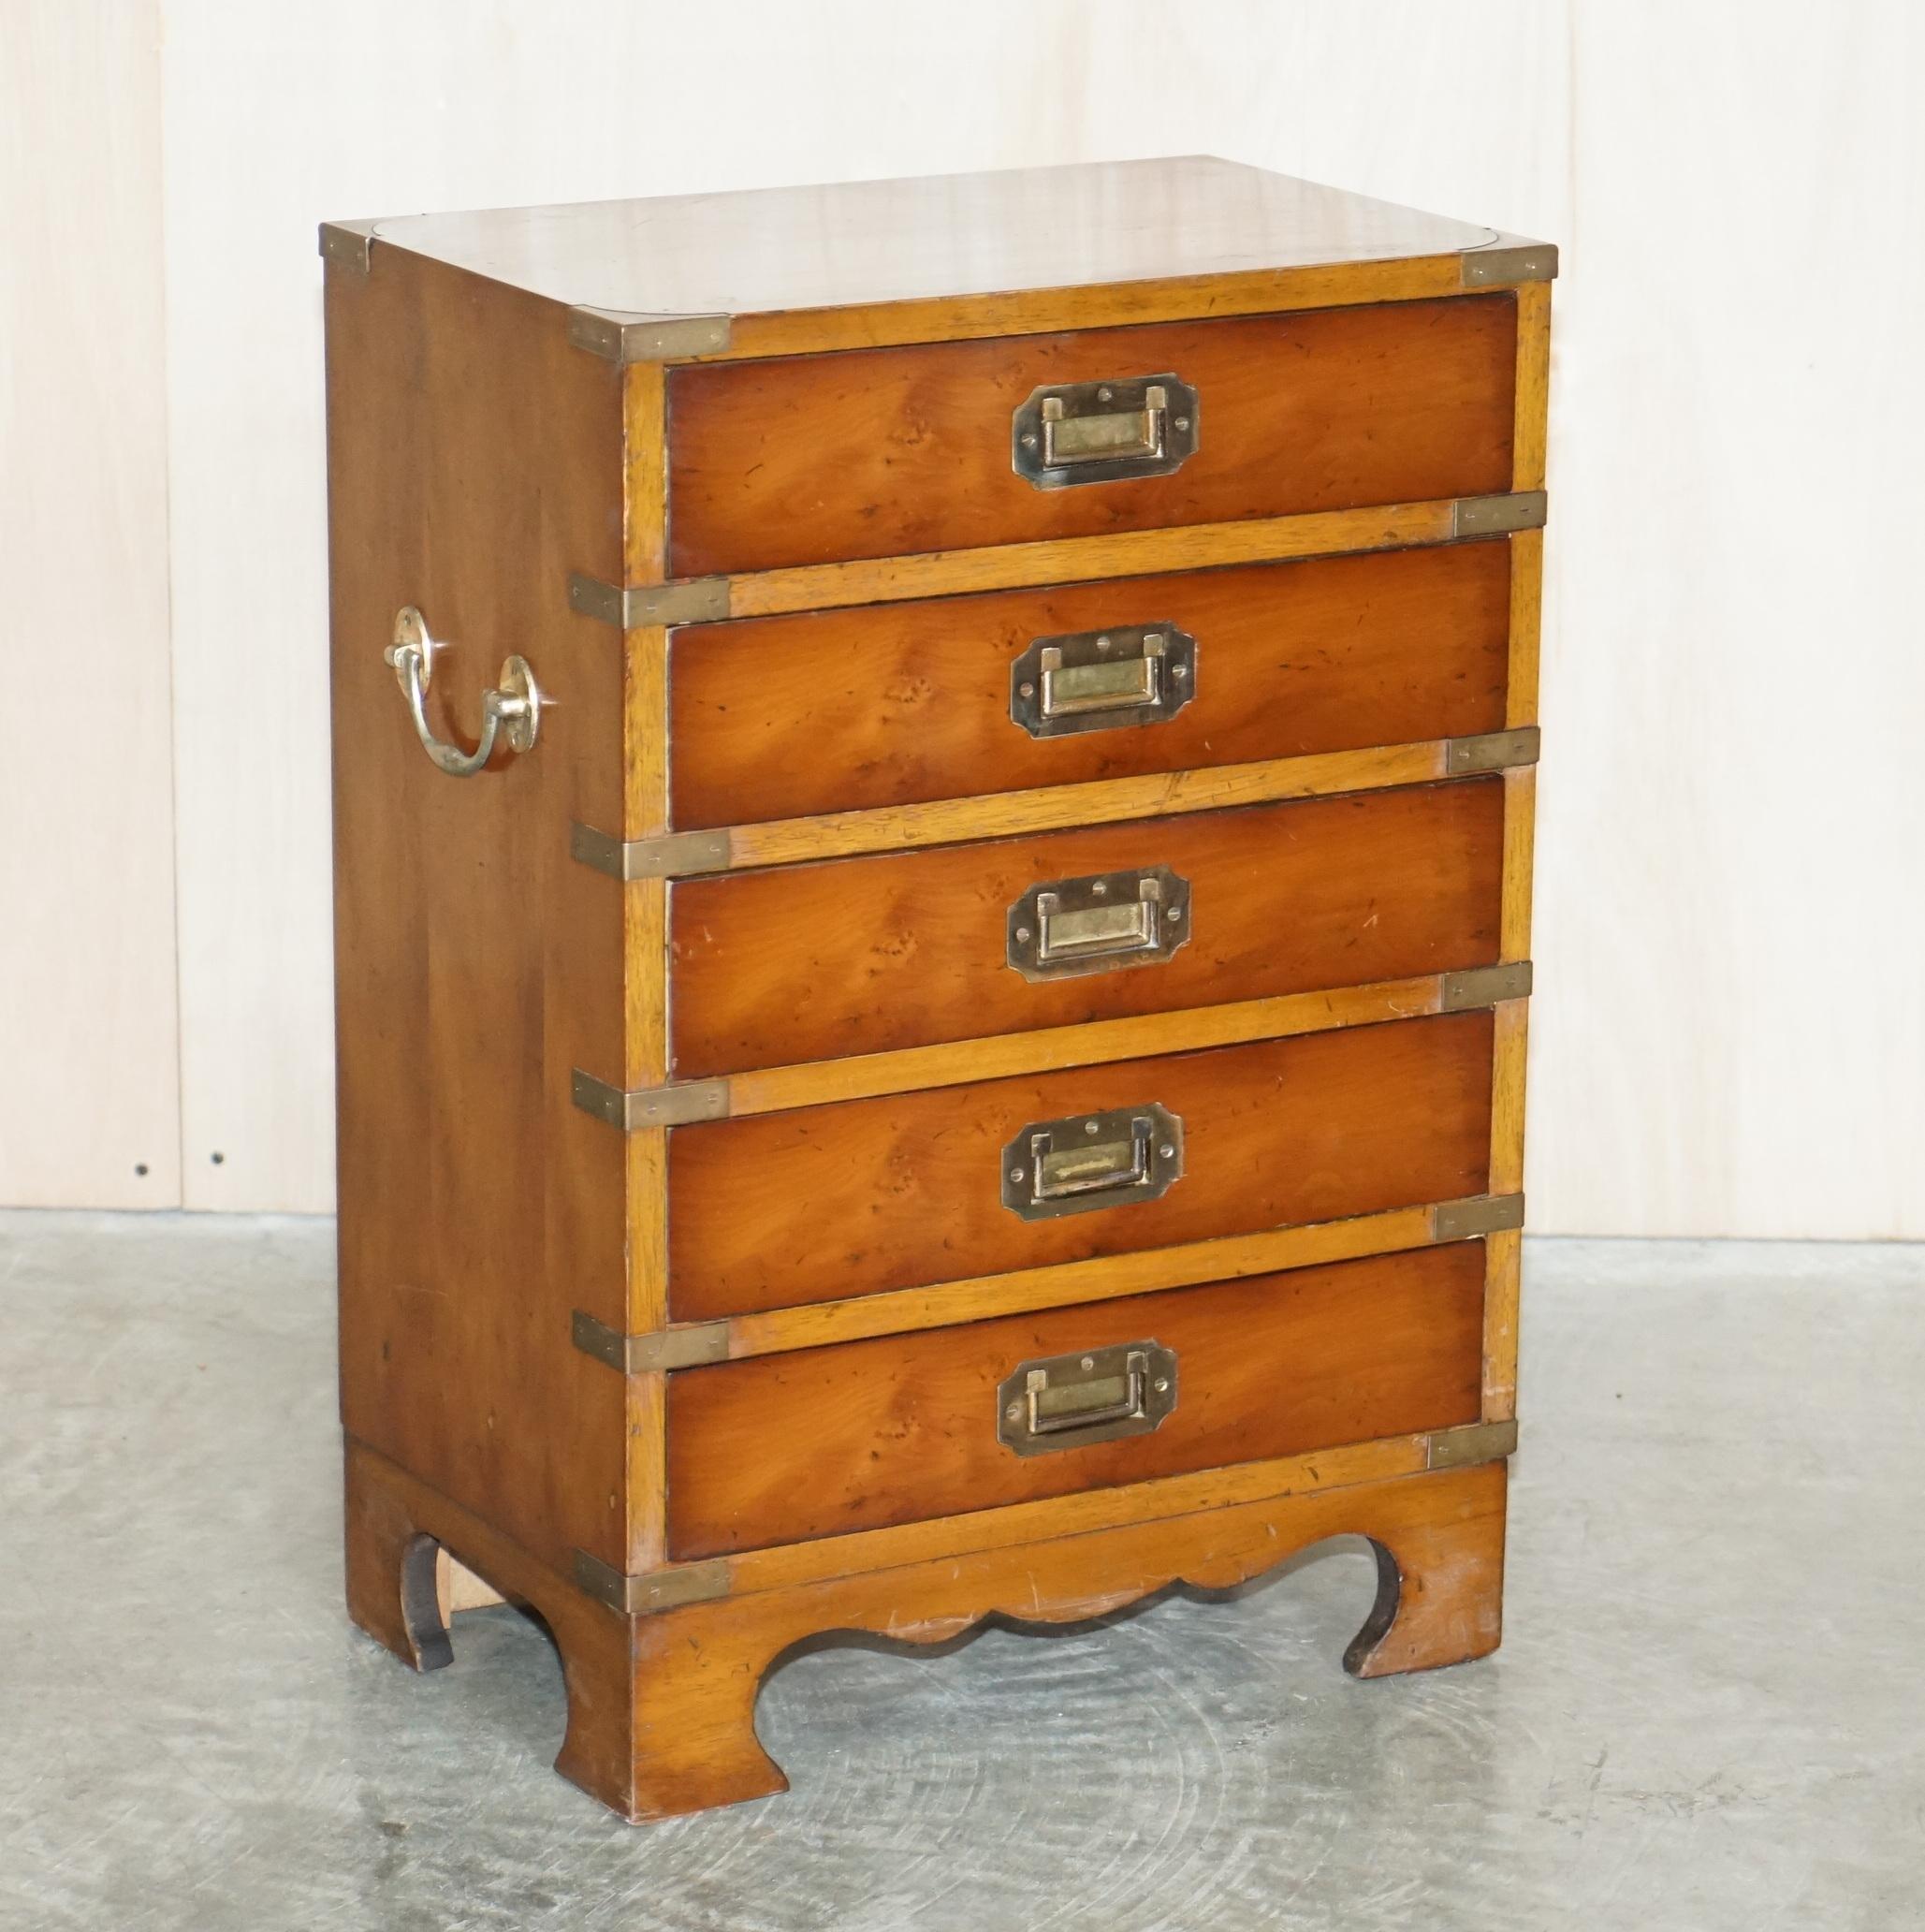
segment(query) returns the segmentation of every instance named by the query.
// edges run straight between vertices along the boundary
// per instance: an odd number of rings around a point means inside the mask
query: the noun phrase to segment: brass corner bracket
[[[724,1321],[691,1324],[640,1335],[626,1335],[580,1310],[573,1312],[571,1339],[576,1348],[624,1374],[637,1374],[702,1366],[728,1359],[729,1325]]]
[[[622,1615],[638,1616],[728,1596],[731,1585],[726,1559],[714,1559],[637,1574],[625,1573],[577,1548],[574,1557],[575,1581],[580,1588]]]
[[[1518,1424],[1513,1420],[1471,1425],[1432,1433],[1427,1440],[1427,1469],[1431,1471],[1466,1468],[1500,1459],[1515,1452],[1518,1440]]]
[[[572,1100],[577,1107],[624,1132],[727,1119],[729,1111],[728,1081],[717,1079],[673,1084],[660,1088],[624,1090],[576,1068],[572,1073]]]
[[[1452,507],[1452,528],[1451,534],[1453,538],[1507,534],[1544,527],[1548,515],[1548,495],[1542,490],[1455,499]]]
[[[1445,1243],[1523,1228],[1524,1218],[1524,1196],[1521,1193],[1478,1196],[1435,1206],[1431,1210],[1432,1236],[1435,1242]]]
[[[1533,965],[1529,959],[1445,973],[1437,1009],[1441,1014],[1478,1009],[1529,996],[1533,986]]]
[[[669,626],[727,619],[730,614],[730,580],[722,576],[623,589],[575,571],[569,578],[568,604],[575,612],[625,630],[652,626]]]
[[[1539,242],[1510,245],[1488,245],[1461,255],[1461,285],[1466,287],[1516,285],[1521,283],[1553,280],[1560,271],[1557,246]]]
[[[698,315],[625,312],[589,306],[571,306],[568,310],[568,336],[574,345],[620,365],[693,358],[727,349],[730,340],[731,317],[724,314]]]
[[[729,870],[731,862],[731,835],[728,828],[664,834],[627,842],[576,821],[571,827],[571,856],[576,860],[620,881],[692,876]]]
[[[1540,754],[1540,728],[1534,725],[1446,740],[1446,772],[1451,775],[1497,771],[1538,764]]]
[[[318,248],[322,257],[366,275],[369,271],[377,221],[371,219],[352,222],[324,222],[318,227]]]

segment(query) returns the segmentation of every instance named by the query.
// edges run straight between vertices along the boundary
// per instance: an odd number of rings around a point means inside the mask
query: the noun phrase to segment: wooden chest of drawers
[[[1376,1544],[1379,1598],[1346,1662],[1365,1676],[1464,1661],[1496,1645],[1514,1384],[1550,248],[1214,161],[1189,160],[326,227],[340,1076],[341,1325],[351,1613],[416,1667],[447,1661],[449,1612],[500,1595],[538,1609],[561,1646],[571,1703],[561,1769],[630,1819],[699,1808],[780,1789],[751,1720],[761,1675],[795,1640],[839,1627],[934,1641],[991,1614],[1067,1621],[1181,1580],[1226,1586],[1334,1533]]]

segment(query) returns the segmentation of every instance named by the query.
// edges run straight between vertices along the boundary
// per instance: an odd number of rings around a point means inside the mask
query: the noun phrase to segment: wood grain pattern
[[[1483,1193],[1489,1155],[1492,1017],[1487,1011],[1421,1019],[670,1130],[670,1311],[677,1321],[707,1320],[784,1306],[1043,1266]],[[1027,1123],[1159,1101],[1185,1122],[1185,1174],[1162,1197],[1039,1222],[1024,1221],[999,1202],[1000,1150]]]
[[[672,635],[673,823],[679,828],[732,826],[1463,736],[1504,728],[1509,549],[1498,541],[692,626]],[[1010,719],[1010,665],[1035,638],[1145,622],[1175,625],[1199,640],[1192,699],[1171,719],[1038,740]]]
[[[675,1372],[668,1383],[669,1550],[678,1561],[867,1529],[1476,1420],[1480,1403],[1483,1258],[1473,1247],[1451,1246],[999,1319]],[[1153,1433],[1025,1457],[998,1439],[998,1385],[1024,1361],[1150,1339],[1175,1353],[1178,1405]]]
[[[673,1072],[684,1079],[811,1060],[1491,964],[1498,943],[1503,782],[1492,777],[1015,840],[677,882],[671,894]],[[1007,965],[1007,911],[1025,891],[1041,883],[1160,863],[1191,885],[1190,940],[1171,957],[1150,964],[1031,984]]]
[[[335,792],[342,1402],[348,1428],[553,1561],[578,1544],[617,1562],[625,1556],[621,1387],[568,1344],[571,1306],[620,1321],[627,1311],[622,1211],[624,1145],[568,1105],[566,1069],[585,1057],[610,1064],[623,1056],[622,903],[566,855],[566,826],[578,815],[610,820],[622,810],[621,667],[604,633],[552,594],[571,563],[619,568],[620,420],[616,373],[558,342],[538,301],[480,291],[470,279],[395,252],[364,276],[329,268],[328,300]],[[383,654],[397,608],[409,602],[453,645],[435,670],[430,714],[445,738],[472,732],[480,693],[509,647],[527,652],[557,701],[536,754],[456,783],[424,755]]]
[[[670,371],[669,572],[678,578],[736,573],[1498,491],[1509,486],[1515,373],[1515,298],[1509,292],[1484,297],[713,365]],[[1036,388],[1154,373],[1173,370],[1199,393],[1199,450],[1172,476],[1039,492],[1011,470],[1011,415]]]
[[[841,1100],[970,1083],[978,1080],[1318,1032],[1445,1011],[1446,974],[1399,980],[955,1042],[946,1045],[747,1072],[726,1078],[727,1116],[736,1118]]]

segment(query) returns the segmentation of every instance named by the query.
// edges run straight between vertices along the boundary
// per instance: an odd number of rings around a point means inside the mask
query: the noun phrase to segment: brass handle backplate
[[[1021,1456],[1087,1445],[1154,1430],[1177,1405],[1177,1354],[1151,1339],[1022,1363],[998,1387],[998,1439]]]
[[[1198,446],[1199,405],[1196,391],[1172,373],[1146,377],[1049,386],[1036,389],[1013,414],[1012,458],[1014,473],[1041,490],[1171,474],[1193,454]]]
[[[1001,1204],[1027,1221],[1039,1221],[1159,1198],[1183,1175],[1183,1120],[1157,1103],[1029,1124],[1001,1149]]]
[[[419,609],[410,605],[398,613],[385,661],[394,669],[419,739],[435,766],[452,777],[474,776],[487,766],[501,738],[518,754],[532,750],[537,739],[541,711],[549,700],[537,685],[531,666],[519,654],[507,657],[501,667],[500,687],[483,692],[482,721],[477,745],[472,753],[436,738],[426,717],[426,695],[431,682],[435,654],[449,647],[432,637]]]
[[[1159,623],[1036,638],[1012,665],[1010,718],[1038,739],[1097,730],[1155,724],[1174,715],[1195,694],[1196,639],[1172,624]]]
[[[1028,981],[1039,982],[1165,960],[1189,940],[1191,926],[1189,884],[1161,865],[1050,882],[1030,887],[1010,908],[1006,917],[1006,961]]]

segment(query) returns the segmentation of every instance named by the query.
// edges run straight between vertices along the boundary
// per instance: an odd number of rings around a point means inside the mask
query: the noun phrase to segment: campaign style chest
[[[450,1612],[501,1596],[538,1610],[558,1641],[570,1691],[561,1771],[631,1820],[781,1790],[752,1725],[761,1676],[796,1640],[840,1628],[931,1642],[985,1617],[1080,1619],[1176,1581],[1223,1587],[1337,1533],[1376,1546],[1379,1594],[1345,1662],[1366,1677],[1470,1660],[1496,1647],[1514,1394],[1551,247],[1210,159],[1182,159],[325,227],[337,900],[342,1372],[349,1607],[357,1623],[417,1668],[448,1661]]]

